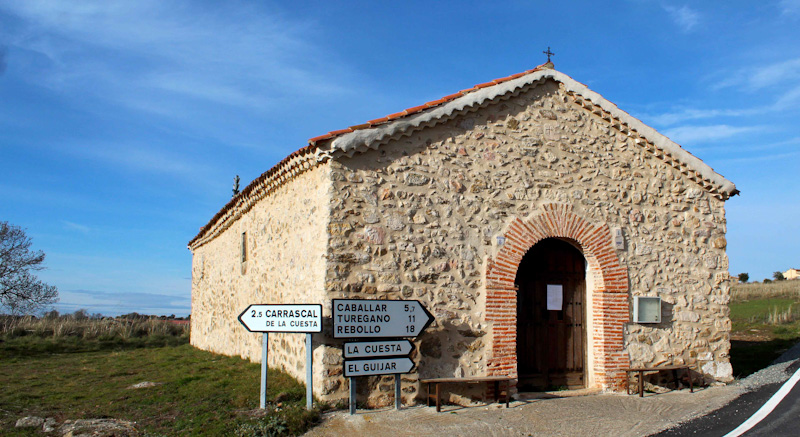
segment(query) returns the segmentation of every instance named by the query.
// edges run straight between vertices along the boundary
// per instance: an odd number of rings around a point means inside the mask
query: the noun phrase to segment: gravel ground
[[[692,393],[687,389],[657,395],[651,394],[642,398],[620,394],[598,394],[546,398],[512,402],[510,408],[494,404],[486,406],[465,408],[447,405],[440,414],[433,408],[418,406],[396,411],[392,409],[361,411],[352,416],[342,411],[325,414],[324,423],[310,431],[306,436],[338,436],[347,437],[370,436],[396,437],[407,436],[525,436],[536,435],[559,436],[602,435],[627,436],[643,436],[650,435],[718,409],[742,394],[767,384],[786,381],[789,376],[785,370],[791,363],[800,358],[800,343],[779,358],[775,364],[733,384],[726,386],[702,388]]]

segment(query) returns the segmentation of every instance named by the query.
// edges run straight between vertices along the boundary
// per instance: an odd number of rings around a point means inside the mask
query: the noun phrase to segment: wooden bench
[[[643,377],[645,372],[651,372],[672,371],[675,383],[677,388],[679,382],[678,375],[678,370],[686,370],[688,376],[690,387],[690,392],[693,392],[693,380],[690,366],[686,365],[669,365],[671,366],[648,367],[630,368],[624,369],[626,372],[626,391],[630,396],[630,373],[638,373],[638,387],[639,397],[643,397],[644,387]]]
[[[436,409],[437,413],[441,411],[441,399],[440,384],[471,384],[494,383],[495,402],[499,402],[500,398],[501,388],[500,384],[505,382],[504,389],[506,409],[509,407],[509,400],[510,394],[509,392],[510,382],[514,379],[506,376],[489,376],[487,377],[444,378],[440,378],[424,379],[420,381],[424,384],[427,384],[427,405],[431,407],[431,400],[435,398]],[[435,385],[435,389],[432,394],[431,384]]]

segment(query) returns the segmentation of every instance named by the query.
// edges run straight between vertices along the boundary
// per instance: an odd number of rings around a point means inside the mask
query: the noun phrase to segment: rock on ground
[[[28,416],[20,418],[16,421],[15,427],[19,428],[28,427],[40,427],[45,423],[45,419],[40,417],[34,416]]]
[[[136,437],[140,434],[136,431],[134,422],[112,419],[81,419],[73,421],[68,419],[58,430],[63,437]]]

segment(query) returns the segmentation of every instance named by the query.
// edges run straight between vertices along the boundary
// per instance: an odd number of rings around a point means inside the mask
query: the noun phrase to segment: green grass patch
[[[195,349],[188,344],[152,346],[164,340],[143,341],[120,345],[101,344],[101,340],[83,341],[63,339],[19,337],[0,342],[1,367],[0,378],[0,434],[13,436],[36,435],[28,430],[14,428],[15,421],[22,416],[54,417],[60,422],[69,419],[113,418],[136,422],[139,430],[152,435],[192,436],[251,435],[295,435],[303,433],[319,419],[319,410],[305,411],[304,387],[287,374],[270,369],[268,376],[268,398],[274,402],[267,416],[254,418],[252,414],[258,407],[259,397],[260,365],[237,358],[221,356]],[[127,388],[143,381],[158,383],[155,387],[132,389]]]
[[[767,298],[765,299],[756,299],[739,302],[731,302],[730,307],[732,319],[741,320],[747,320],[755,318],[764,319],[776,309],[783,311],[798,306],[797,300],[789,298]]]
[[[768,366],[784,352],[800,341],[800,281],[783,281],[770,284],[738,284],[733,287],[732,300],[729,306],[732,325],[732,335],[730,357],[735,377],[744,377]]]

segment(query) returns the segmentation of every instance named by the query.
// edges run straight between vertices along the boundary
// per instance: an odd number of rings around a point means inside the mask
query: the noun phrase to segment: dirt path
[[[719,408],[742,393],[742,388],[733,386],[705,388],[690,393],[688,389],[658,395],[650,394],[644,397],[610,394],[603,394],[512,402],[510,409],[497,405],[464,408],[448,405],[438,415],[433,408],[422,406],[407,408],[398,412],[393,409],[362,411],[353,416],[341,411],[326,415],[324,423],[310,431],[306,436],[339,436],[346,437],[369,436],[395,437],[408,436],[521,436],[536,435],[559,436],[603,435],[626,436],[645,436]]]

